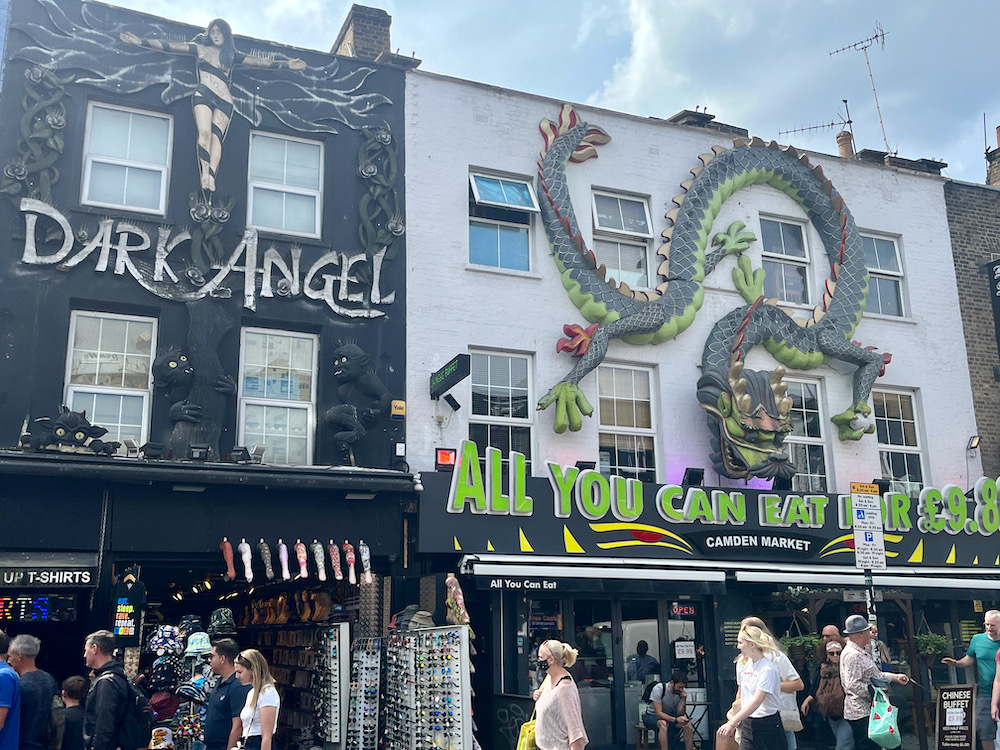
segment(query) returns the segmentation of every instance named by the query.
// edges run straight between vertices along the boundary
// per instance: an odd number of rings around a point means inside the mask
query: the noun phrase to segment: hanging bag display
[[[898,713],[896,709],[889,701],[888,695],[885,689],[881,687],[875,687],[871,712],[869,720],[868,733],[869,739],[879,746],[890,750],[899,747],[902,742],[898,728]]]

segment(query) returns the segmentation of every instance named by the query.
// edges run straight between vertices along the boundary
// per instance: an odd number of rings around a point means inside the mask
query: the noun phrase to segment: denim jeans
[[[854,744],[853,733],[850,724],[842,718],[829,718],[828,722],[833,733],[836,739],[836,750],[854,750]]]

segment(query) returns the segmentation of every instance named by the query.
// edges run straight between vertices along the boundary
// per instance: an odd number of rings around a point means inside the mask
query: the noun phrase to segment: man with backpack
[[[86,637],[84,651],[85,663],[93,672],[93,677],[86,700],[83,721],[84,750],[116,750],[123,746],[120,735],[130,693],[130,687],[121,664],[113,659],[115,644],[114,635],[108,630],[99,630]],[[134,750],[134,746],[125,750]]]
[[[643,725],[648,729],[656,729],[657,743],[659,750],[675,750],[683,745],[686,750],[693,750],[693,726],[686,712],[686,694],[687,675],[681,671],[673,671],[669,683],[657,682],[651,683],[643,697],[647,702],[646,711],[643,715]]]

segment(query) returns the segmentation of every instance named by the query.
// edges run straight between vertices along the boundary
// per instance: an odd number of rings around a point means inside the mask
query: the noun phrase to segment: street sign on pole
[[[877,484],[851,483],[851,498],[855,551],[855,563],[857,568],[864,570],[887,570],[886,560],[882,516]]]

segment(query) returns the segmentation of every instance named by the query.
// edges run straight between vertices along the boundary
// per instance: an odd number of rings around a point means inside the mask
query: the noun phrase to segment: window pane
[[[286,141],[287,163],[285,185],[314,190],[320,190],[320,158],[321,150],[318,144],[312,144],[293,141]]]
[[[644,204],[640,201],[622,198],[620,201],[624,230],[638,233],[649,234],[649,228]]]
[[[130,124],[130,113],[126,111],[95,106],[91,112],[89,140],[89,153],[96,155],[125,159],[128,155]]]
[[[125,205],[125,191],[127,168],[123,166],[107,164],[95,161],[91,163],[90,178],[87,194],[88,201],[117,205]]]
[[[76,319],[74,342],[74,349],[79,349],[96,350],[99,348],[100,326],[100,319],[88,316],[78,315]]]
[[[473,179],[475,181],[480,200],[495,203],[506,203],[503,187],[501,185],[501,181],[497,178],[475,175]]]
[[[292,193],[285,193],[285,214],[284,223],[281,228],[289,231],[306,234],[313,234],[317,232],[316,222],[317,200],[316,196],[301,195]]]
[[[284,193],[272,190],[253,187],[253,212],[252,223],[256,226],[277,229],[283,229],[284,201]]]
[[[519,182],[507,180],[502,180],[502,185],[505,201],[509,205],[524,208],[534,209],[534,203],[531,193],[527,184]]]
[[[256,134],[252,136],[249,171],[249,178],[254,181],[262,181],[277,184],[284,184],[285,176],[285,147],[286,141]]]
[[[160,206],[161,196],[162,175],[160,172],[133,167],[129,167],[126,171],[125,205],[132,207],[158,210]]]
[[[499,238],[500,266],[504,268],[525,271],[529,270],[528,253],[528,232],[526,228],[500,227]]]
[[[470,221],[470,263],[495,267],[499,266],[499,226]]]
[[[801,226],[794,224],[782,223],[781,225],[784,250],[784,254],[795,257],[801,258],[805,258],[805,252]]]
[[[619,201],[617,198],[598,194],[594,196],[595,205],[597,214],[597,226],[604,229],[616,229],[620,230],[624,229]]]
[[[783,254],[783,250],[780,227],[778,223],[770,220],[760,219],[761,231],[761,243],[762,251],[768,253]]]
[[[893,241],[884,239],[875,239],[875,247],[877,259],[877,268],[881,270],[896,272],[900,272],[895,244]]]
[[[874,275],[870,277],[869,308],[872,312],[888,315],[901,316],[902,312],[900,282],[896,279],[879,277]]]
[[[130,113],[131,123],[131,131],[128,143],[128,159],[165,166],[167,162],[169,123],[168,119],[137,113]]]

